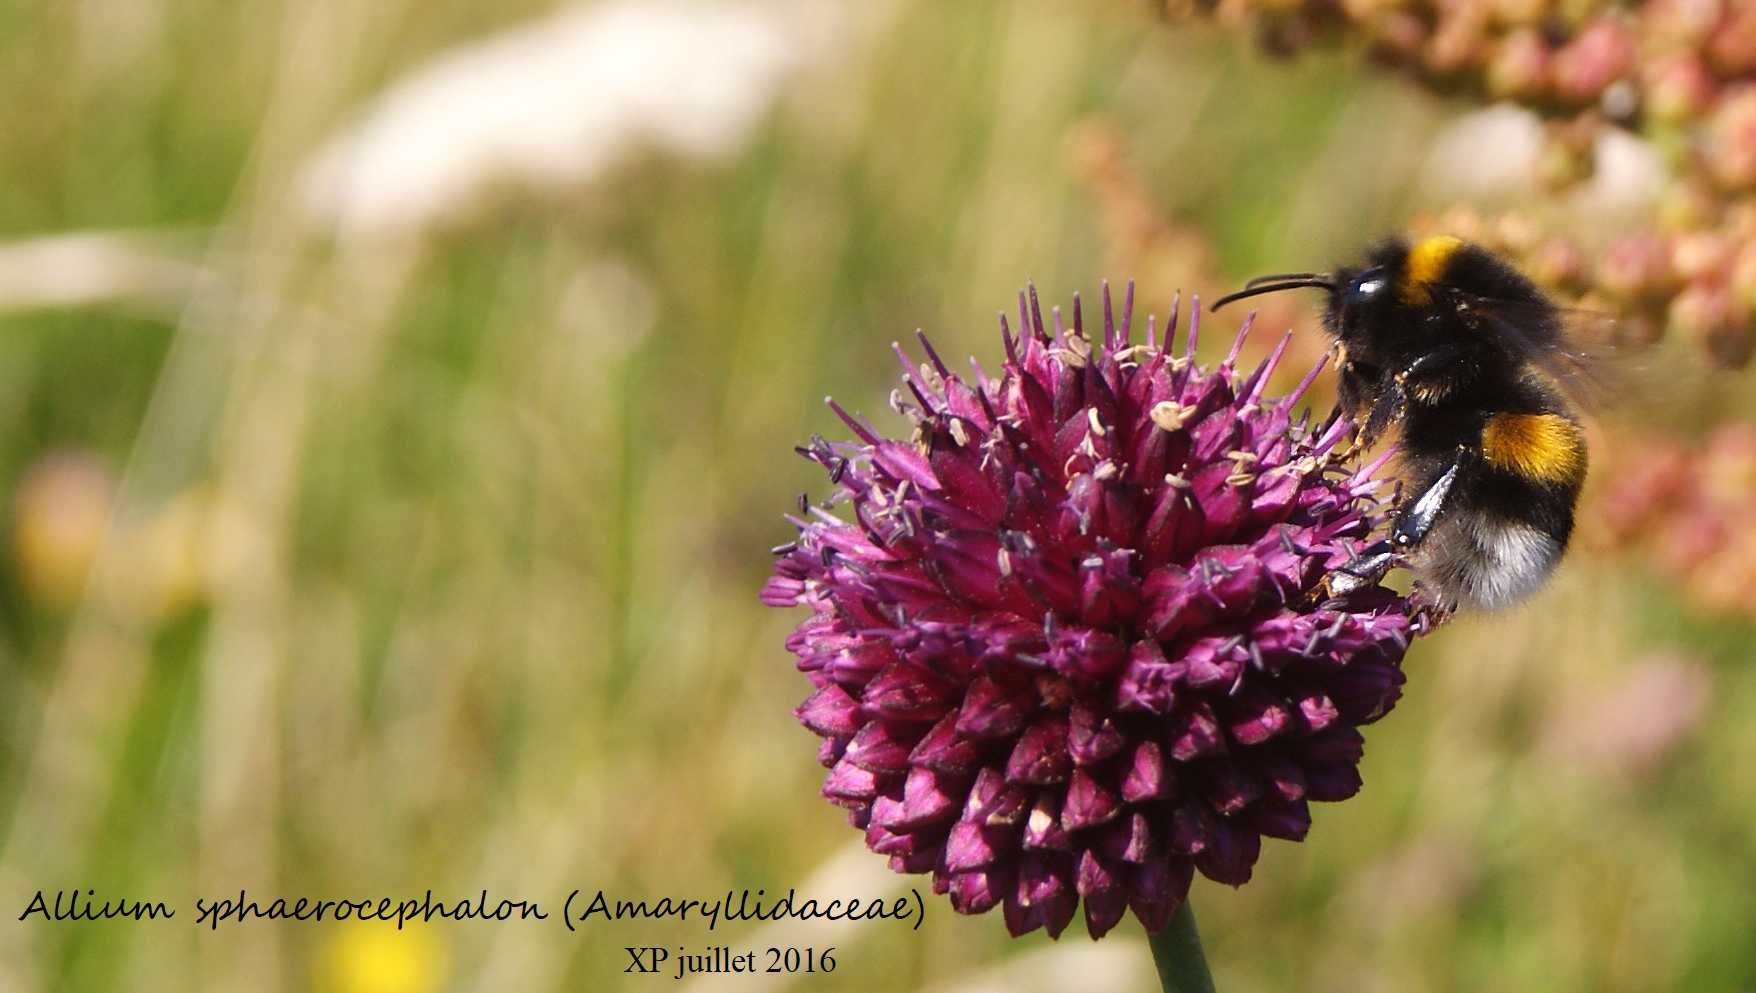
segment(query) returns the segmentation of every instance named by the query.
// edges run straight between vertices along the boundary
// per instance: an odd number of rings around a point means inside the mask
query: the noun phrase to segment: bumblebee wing
[[[1616,349],[1613,338],[1616,319],[1608,315],[1588,311],[1563,309],[1559,311],[1561,331],[1548,343],[1520,338],[1521,324],[1507,315],[1490,313],[1488,320],[1495,323],[1512,348],[1528,360],[1572,400],[1588,410],[1602,410],[1628,386],[1627,370],[1623,366],[1627,356]]]
[[[1478,333],[1488,333],[1512,358],[1529,364],[1553,382],[1572,401],[1589,410],[1602,410],[1621,390],[1624,378],[1615,371],[1620,355],[1614,348],[1617,321],[1612,316],[1594,311],[1562,308],[1480,297],[1453,290],[1468,306],[1467,314]]]

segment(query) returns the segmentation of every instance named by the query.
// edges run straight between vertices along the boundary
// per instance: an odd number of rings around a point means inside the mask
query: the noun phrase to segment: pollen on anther
[[[1148,414],[1157,427],[1168,432],[1174,432],[1182,429],[1194,411],[1194,407],[1185,407],[1173,401],[1166,400],[1155,404]]]

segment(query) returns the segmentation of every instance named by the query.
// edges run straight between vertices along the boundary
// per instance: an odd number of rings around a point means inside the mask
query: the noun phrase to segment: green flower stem
[[[1214,983],[1202,949],[1195,919],[1189,902],[1186,898],[1162,932],[1148,936],[1164,993],[1215,993]]]

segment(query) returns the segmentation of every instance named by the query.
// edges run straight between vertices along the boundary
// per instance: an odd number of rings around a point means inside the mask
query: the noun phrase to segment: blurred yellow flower
[[[102,544],[110,520],[114,482],[106,466],[88,452],[69,450],[42,455],[25,470],[14,497],[14,558],[25,590],[33,601],[51,608],[66,608],[77,602],[84,590],[87,576]]]
[[[380,923],[363,923],[348,926],[337,932],[331,942],[317,988],[328,993],[429,993],[438,989],[446,970],[446,951],[426,927],[412,927],[401,930]]]

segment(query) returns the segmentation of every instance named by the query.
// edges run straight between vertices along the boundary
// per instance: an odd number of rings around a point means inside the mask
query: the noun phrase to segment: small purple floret
[[[1081,904],[1091,936],[1101,937],[1131,908],[1149,930],[1161,930],[1184,899],[1194,871],[1235,886],[1249,879],[1264,836],[1300,841],[1310,827],[1309,801],[1342,801],[1360,788],[1361,726],[1384,716],[1399,697],[1411,604],[1383,586],[1329,599],[1322,580],[1370,540],[1385,515],[1372,472],[1339,465],[1347,422],[1292,417],[1310,376],[1290,398],[1264,398],[1264,384],[1286,345],[1248,375],[1233,368],[1247,325],[1224,363],[1210,371],[1193,363],[1196,307],[1185,352],[1173,355],[1174,311],[1162,343],[1129,344],[1132,287],[1116,324],[1106,286],[1102,339],[1087,339],[1076,302],[1072,329],[1046,330],[1033,290],[1020,296],[1019,337],[1000,319],[1007,360],[998,377],[958,375],[921,339],[927,363],[908,361],[892,405],[914,425],[907,440],[892,439],[832,403],[856,441],[814,440],[799,451],[829,471],[842,515],[806,508],[761,597],[766,605],[812,609],[786,644],[816,689],[794,713],[823,742],[824,796],[842,807],[898,872],[928,872],[961,913],[1002,907],[1009,931],[1062,933]]]

